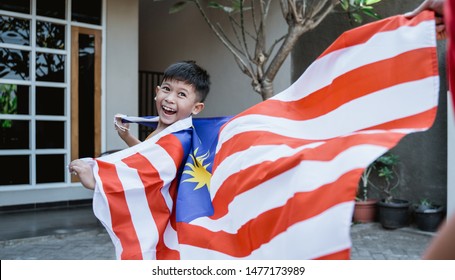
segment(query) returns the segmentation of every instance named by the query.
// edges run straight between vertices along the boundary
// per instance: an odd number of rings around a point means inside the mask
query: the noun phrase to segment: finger
[[[444,40],[448,38],[446,31],[445,30],[441,32],[437,32],[437,40]]]
[[[124,132],[129,130],[129,128],[121,125],[120,126],[118,122],[114,121],[114,124],[116,129],[121,131]]]
[[[429,2],[427,1],[425,1],[414,10],[410,12],[405,13],[404,16],[407,18],[411,18],[415,16],[421,12],[427,9],[429,9]]]

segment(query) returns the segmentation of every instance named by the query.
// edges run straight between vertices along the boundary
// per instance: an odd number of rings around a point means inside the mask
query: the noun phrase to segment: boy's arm
[[[135,145],[141,143],[141,141],[127,131],[122,131],[116,128],[118,134],[125,143],[130,147]]]
[[[135,145],[141,143],[141,141],[131,134],[130,135],[129,128],[129,123],[122,123],[121,118],[121,117],[116,115],[115,118],[114,126],[118,134],[123,141],[130,147]]]

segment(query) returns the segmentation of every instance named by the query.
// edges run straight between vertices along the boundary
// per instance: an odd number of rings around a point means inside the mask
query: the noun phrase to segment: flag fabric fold
[[[285,91],[233,117],[182,120],[161,133],[138,145],[111,155],[95,159],[96,188],[94,198],[94,212],[108,230],[115,246],[118,258],[161,259],[349,259],[351,244],[349,232],[356,192],[361,172],[375,159],[393,147],[407,134],[426,130],[433,124],[437,108],[439,84],[434,15],[427,11],[410,20],[398,15],[345,32]],[[143,118],[132,119],[125,116],[124,120],[146,124]]]

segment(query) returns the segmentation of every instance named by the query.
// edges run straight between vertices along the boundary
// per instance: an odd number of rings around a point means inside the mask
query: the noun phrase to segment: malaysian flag
[[[94,197],[94,212],[109,232],[115,246],[118,258],[125,259],[348,259],[351,247],[350,230],[355,196],[361,172],[375,159],[393,147],[407,134],[428,129],[432,124],[436,114],[439,88],[438,65],[436,51],[435,23],[431,12],[425,12],[410,20],[398,15],[345,32],[314,62],[296,82],[283,92],[231,118],[189,119],[179,121],[143,143],[105,157],[95,159],[94,169],[97,182]]]

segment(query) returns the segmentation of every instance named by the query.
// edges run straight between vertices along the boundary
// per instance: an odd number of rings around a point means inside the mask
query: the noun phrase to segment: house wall
[[[139,54],[140,60],[139,64],[140,70],[153,71],[164,71],[167,66],[179,60],[194,60],[208,71],[211,76],[211,89],[206,101],[206,106],[200,116],[212,116],[233,115],[241,112],[262,100],[258,94],[252,90],[250,79],[239,70],[232,55],[213,34],[193,4],[189,5],[181,12],[169,15],[168,11],[173,1],[156,1],[140,0],[140,23]],[[279,38],[288,28],[282,16],[278,1],[273,1],[268,24],[268,38]],[[279,92],[290,86],[290,58],[288,58],[279,72],[275,80],[275,92]]]
[[[116,113],[121,113],[136,116],[138,111],[138,85],[139,53],[139,0],[108,0],[106,10],[105,58],[105,71],[106,89],[104,92],[104,101],[105,107],[103,133],[105,141],[105,151],[113,149],[126,148],[125,144],[117,134],[113,126],[113,118]],[[138,132],[132,128],[132,133]]]
[[[393,150],[400,158],[400,173],[402,181],[400,196],[415,202],[422,198],[427,198],[443,205],[454,205],[455,201],[448,201],[447,190],[447,104],[445,70],[445,42],[441,40],[438,44],[439,66],[441,81],[439,105],[436,121],[432,128],[425,132],[412,134],[405,137]],[[346,17],[340,13],[330,15],[325,21],[314,30],[304,35],[292,54],[293,68],[292,79],[296,80],[312,62],[343,32],[356,26],[350,25]],[[420,4],[422,0],[413,0],[391,1],[383,0],[376,8],[380,15],[384,17],[405,13],[412,10]]]

